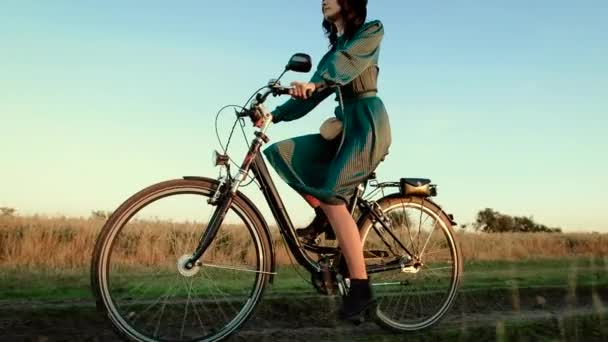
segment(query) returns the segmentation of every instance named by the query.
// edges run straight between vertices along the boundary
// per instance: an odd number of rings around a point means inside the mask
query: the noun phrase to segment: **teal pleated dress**
[[[372,21],[364,24],[349,40],[339,37],[335,47],[325,54],[318,64],[317,69],[311,79],[321,89],[305,100],[292,98],[273,110],[274,122],[293,121],[307,114],[331,94],[336,94],[336,100],[343,99],[344,110],[338,102],[334,115],[342,121],[343,133],[333,140],[326,140],[319,134],[305,135],[281,141],[271,145],[263,151],[265,156],[280,176],[293,188],[300,193],[312,195],[324,203],[333,204],[348,203],[358,185],[366,180],[388,153],[391,142],[391,132],[388,116],[382,101],[376,95],[376,86],[380,45],[383,35],[383,27],[381,21]]]

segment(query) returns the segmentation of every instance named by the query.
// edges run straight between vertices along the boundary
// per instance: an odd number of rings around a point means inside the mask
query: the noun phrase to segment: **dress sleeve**
[[[321,102],[334,92],[332,89],[323,86],[320,82],[323,79],[321,78],[318,69],[309,81],[317,85],[317,91],[314,92],[312,96],[304,100],[302,99],[290,99],[281,105],[276,107],[272,112],[273,118],[273,122],[276,123],[282,121],[290,121],[298,119],[309,113],[311,111]]]
[[[348,41],[342,46],[336,49],[332,54],[328,55],[326,61],[318,71],[322,80],[331,85],[345,85],[349,83],[364,71],[368,67],[377,62],[380,48],[380,43],[383,37],[384,33],[383,25],[380,21],[376,20],[363,25],[357,33]]]
[[[330,51],[324,56],[310,82],[315,83],[317,90],[311,97],[305,100],[299,99],[291,99],[272,110],[273,122],[290,121],[298,119],[309,113],[321,102],[334,92],[333,86],[341,86],[349,83],[358,76],[369,66],[377,62],[381,40],[384,32],[382,22],[375,20],[363,25],[355,35],[343,46]]]

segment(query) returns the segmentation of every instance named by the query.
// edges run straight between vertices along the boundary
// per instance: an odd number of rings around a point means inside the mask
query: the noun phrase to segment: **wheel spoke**
[[[193,311],[196,316],[198,322],[201,328],[204,329],[204,325],[202,321],[201,316],[196,306],[196,302],[194,300],[192,303],[192,307]],[[190,286],[191,291],[193,287],[193,281],[191,281]]]
[[[186,320],[188,313],[188,307],[190,303],[191,295],[191,285],[192,281],[190,281],[190,285],[184,278],[183,281],[182,281],[186,288],[187,294],[187,299],[186,304],[184,308],[184,315],[182,320],[182,324],[180,332],[180,339],[182,339],[186,322]]]
[[[162,304],[161,309],[157,323],[153,336],[156,337],[158,336],[158,332],[160,328],[160,324],[166,307],[168,298],[172,296],[169,292],[165,297]],[[173,286],[171,289],[175,288],[177,286]]]
[[[422,224],[422,218],[423,212],[424,211],[420,210],[419,221],[418,229],[417,240],[416,252],[419,256],[420,252],[419,251],[420,243],[420,237],[421,233],[420,231]]]
[[[253,268],[247,268],[234,266],[220,265],[214,264],[202,263],[199,265],[206,267],[222,269],[239,271],[242,272],[247,272],[263,274],[275,275],[278,273],[274,272],[259,271]]]
[[[403,204],[403,208],[404,212],[403,214],[405,219],[406,227],[410,240],[412,248],[412,251],[415,255],[416,253],[414,242],[411,234],[411,230],[409,226],[409,216],[407,216],[407,212],[405,212],[405,204]]]
[[[428,243],[434,232],[437,225],[438,221],[436,221],[431,231],[428,236],[422,249],[420,252],[419,257],[421,259],[423,258],[424,252]]]
[[[154,302],[147,307],[141,312],[136,315],[134,320],[132,321],[134,322],[138,320],[142,315],[146,313],[155,306],[162,301],[167,297],[174,286],[168,288],[162,296],[161,296]],[[155,318],[156,314],[150,318],[148,322]]]

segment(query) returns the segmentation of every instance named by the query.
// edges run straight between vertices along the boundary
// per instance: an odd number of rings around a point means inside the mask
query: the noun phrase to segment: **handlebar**
[[[275,96],[278,95],[288,95],[291,89],[292,91],[293,87],[285,87],[277,86],[279,87],[275,87],[275,88],[272,92]],[[309,97],[313,95],[314,93],[315,92],[309,89],[307,93],[308,98]]]
[[[279,87],[274,87],[272,92],[274,96],[279,95],[289,95],[290,90],[294,88],[290,87],[287,87],[277,86]]]
[[[272,94],[273,96],[288,95],[293,88],[289,87],[283,87],[278,85],[274,85],[269,87],[264,93],[258,93],[255,98],[255,100],[251,105],[249,109],[244,108],[239,112],[236,113],[238,118],[250,117],[253,122],[257,121],[258,117],[258,113],[256,113],[255,107],[259,105],[264,103],[267,97]]]
[[[272,85],[263,93],[257,93],[255,100],[251,105],[249,109],[245,109],[245,108],[241,111],[236,113],[238,118],[249,117],[253,122],[257,122],[261,117],[261,115],[256,108],[265,102],[265,101],[269,95],[277,96],[284,95],[289,95],[293,87],[285,87],[278,85]],[[310,96],[315,92],[309,91],[307,96]]]

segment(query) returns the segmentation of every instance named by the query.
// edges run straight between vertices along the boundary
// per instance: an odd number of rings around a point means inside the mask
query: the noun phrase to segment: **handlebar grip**
[[[289,95],[290,90],[294,89],[290,87],[278,87],[274,89],[274,94],[279,95]],[[307,89],[307,97],[308,97],[312,96],[315,92],[315,90],[313,90],[309,89],[308,91]]]
[[[277,87],[275,90],[275,94],[280,95],[288,95],[291,89],[292,88],[286,87]]]

